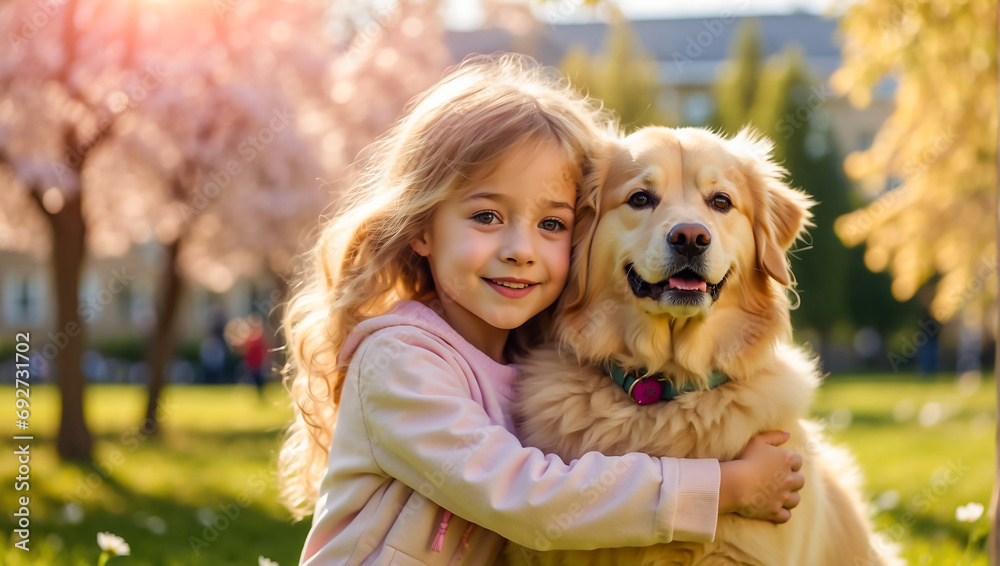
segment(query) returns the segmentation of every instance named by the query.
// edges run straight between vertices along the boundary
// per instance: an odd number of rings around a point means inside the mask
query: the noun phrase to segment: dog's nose
[[[706,227],[700,224],[679,224],[670,230],[667,236],[667,240],[670,247],[678,253],[685,256],[690,259],[703,253],[709,246],[711,242],[711,237],[710,233]]]

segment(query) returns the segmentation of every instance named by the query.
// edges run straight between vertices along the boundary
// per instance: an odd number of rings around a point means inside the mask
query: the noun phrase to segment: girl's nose
[[[505,261],[512,263],[516,265],[532,265],[535,261],[528,259],[524,259],[516,255],[512,255],[505,258]]]
[[[530,229],[524,226],[516,225],[524,223],[515,223],[514,225],[510,225],[506,232],[500,251],[500,256],[503,261],[517,265],[530,265],[534,263],[534,255]]]

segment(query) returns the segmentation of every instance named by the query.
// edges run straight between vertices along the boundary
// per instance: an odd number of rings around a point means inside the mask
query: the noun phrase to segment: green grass
[[[168,387],[161,407],[163,438],[149,439],[139,427],[145,405],[145,389],[127,386],[104,386],[88,388],[87,419],[96,438],[94,460],[85,464],[59,463],[53,443],[57,423],[58,395],[53,387],[32,388],[31,432],[35,437],[31,447],[31,552],[13,549],[8,539],[3,550],[9,565],[95,565],[99,555],[95,534],[105,530],[123,537],[132,547],[132,556],[110,560],[108,565],[256,565],[259,554],[286,566],[296,564],[309,522],[294,523],[276,500],[275,465],[282,429],[289,415],[282,390],[273,385],[261,401],[252,387]],[[6,486],[0,498],[4,511],[0,524],[6,534],[15,528],[11,522],[17,492]],[[14,486],[13,459],[5,456],[0,467],[0,485]],[[0,406],[13,406],[11,388],[0,389]],[[84,511],[74,518],[65,509],[68,500]]]
[[[866,477],[866,493],[873,502],[884,501],[876,520],[877,526],[903,547],[903,554],[910,565],[987,565],[983,538],[966,552],[971,531],[975,528],[983,529],[988,521],[984,516],[974,525],[958,522],[954,516],[957,507],[974,501],[988,507],[995,474],[996,389],[993,380],[983,381],[974,393],[961,393],[952,376],[932,382],[921,381],[909,376],[852,376],[829,378],[814,401],[814,413],[833,426],[828,427],[829,436],[838,444],[852,449]],[[834,423],[843,423],[849,413],[850,426],[838,430]],[[930,418],[936,412],[932,403],[936,403],[942,417],[936,422]],[[922,411],[926,422],[920,424]]]
[[[294,524],[276,499],[274,462],[288,413],[281,390],[273,385],[262,402],[250,387],[170,387],[165,394],[162,438],[148,439],[138,427],[145,402],[145,390],[128,386],[101,386],[88,388],[87,417],[96,439],[95,460],[84,464],[60,463],[54,452],[59,397],[53,387],[32,388],[31,443],[31,552],[25,553],[12,547],[14,538],[4,540],[2,552],[8,565],[92,565],[98,562],[97,532],[108,531],[121,535],[132,547],[131,557],[112,559],[108,565],[255,565],[260,554],[286,566],[295,565],[309,522]],[[883,504],[876,521],[881,528],[895,534],[910,564],[986,566],[982,540],[966,551],[972,526],[955,518],[955,508],[971,501],[988,504],[994,473],[994,382],[986,380],[973,395],[960,394],[952,378],[923,383],[911,377],[855,376],[828,379],[815,400],[816,416],[829,424],[831,439],[852,449],[867,477],[868,497]],[[10,534],[16,500],[14,459],[9,455],[0,460],[1,529]],[[938,403],[943,418],[929,426],[920,425],[918,415],[933,416],[926,403]],[[0,406],[13,407],[13,389],[0,387]],[[8,438],[14,434],[12,414],[0,428]],[[947,475],[949,464],[960,473]],[[915,412],[907,418],[907,403]]]

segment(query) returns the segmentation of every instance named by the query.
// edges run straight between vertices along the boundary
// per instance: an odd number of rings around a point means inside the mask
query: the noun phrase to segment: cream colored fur
[[[594,449],[610,456],[640,451],[659,457],[734,459],[754,434],[775,428],[793,433],[786,447],[804,456],[805,488],[789,522],[782,525],[730,515],[720,517],[713,544],[677,542],[655,547],[541,552],[510,548],[507,557],[512,563],[557,564],[841,566],[896,564],[895,549],[874,534],[860,495],[859,476],[849,454],[826,443],[815,425],[806,420],[812,396],[820,382],[814,358],[791,344],[788,290],[791,280],[784,254],[809,223],[811,200],[781,182],[785,172],[770,160],[770,143],[746,132],[727,140],[701,129],[646,128],[610,146],[587,179],[579,207],[570,285],[557,306],[557,341],[538,349],[522,366],[515,417],[522,442],[571,461]],[[717,301],[692,306],[636,297],[628,287],[626,264],[652,282],[670,276],[666,235],[676,224],[695,222],[707,226],[712,242],[704,254],[706,281],[715,284],[727,276]],[[605,359],[667,375],[676,383],[704,384],[711,369],[723,370],[732,380],[719,388],[686,393],[672,401],[639,407],[600,368]],[[637,210],[627,202],[640,186],[659,198],[656,207]],[[731,198],[732,208],[724,212],[712,208],[712,196],[721,192]]]

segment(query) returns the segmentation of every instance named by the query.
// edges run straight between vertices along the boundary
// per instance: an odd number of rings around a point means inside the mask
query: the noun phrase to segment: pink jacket
[[[521,444],[514,435],[510,412],[516,373],[514,366],[499,364],[467,342],[430,308],[418,302],[404,301],[388,314],[366,320],[353,329],[340,355],[352,357],[345,382],[329,461],[300,563],[308,566],[340,564],[405,565],[492,564],[506,539],[536,550],[645,546],[675,540],[712,541],[718,516],[719,466],[717,460],[678,460],[635,453],[613,458],[593,452],[569,463]]]

